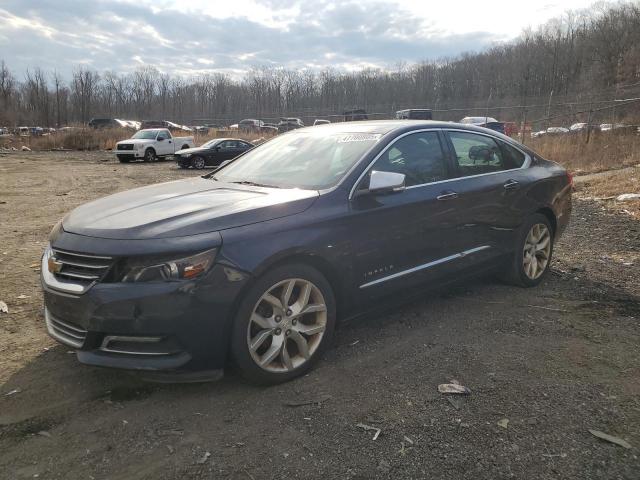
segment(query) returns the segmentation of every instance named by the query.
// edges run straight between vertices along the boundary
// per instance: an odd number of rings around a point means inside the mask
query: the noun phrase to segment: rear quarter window
[[[499,141],[500,145],[502,149],[503,157],[503,162],[506,169],[510,169],[519,168],[523,166],[526,160],[526,155],[521,151],[505,142]]]

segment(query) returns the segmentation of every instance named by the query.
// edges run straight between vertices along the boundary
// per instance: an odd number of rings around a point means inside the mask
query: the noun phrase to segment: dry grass
[[[595,132],[587,145],[583,135],[571,135],[542,137],[537,139],[528,139],[527,144],[544,157],[559,162],[574,173],[583,174],[619,168],[640,163],[640,135],[634,134],[601,133]],[[122,129],[103,129],[97,130],[86,128],[66,131],[42,137],[5,137],[0,140],[0,146],[13,146],[19,149],[23,144],[34,150],[44,151],[58,149],[81,150],[108,150],[113,148],[117,142],[129,138],[133,132]],[[254,141],[262,135],[211,129],[207,135],[194,135],[196,145],[200,145],[210,139],[231,136]]]
[[[590,173],[626,167],[640,163],[640,135],[635,134],[599,133],[592,133],[589,144],[585,143],[585,138],[582,134],[545,137],[527,140],[527,144],[545,158],[558,162],[574,173],[580,174],[585,173]]]
[[[593,199],[603,202],[607,208],[626,213],[632,216],[636,219],[640,219],[640,200],[633,200],[622,202],[616,200],[616,196],[627,193],[636,193],[640,194],[640,165],[631,169],[626,169],[622,171],[610,171],[605,174],[597,175],[576,182],[576,195],[579,197]]]
[[[125,129],[100,129],[81,128],[73,130],[61,131],[54,134],[44,136],[22,137],[13,136],[0,138],[0,147],[14,147],[19,149],[24,145],[33,150],[41,151],[56,150],[109,150],[114,148],[117,142],[130,138],[133,132]],[[210,130],[207,135],[186,133],[175,133],[176,136],[194,136],[196,145],[200,145],[211,139],[229,136],[254,141],[261,137],[261,135],[238,132],[232,132],[221,130]]]

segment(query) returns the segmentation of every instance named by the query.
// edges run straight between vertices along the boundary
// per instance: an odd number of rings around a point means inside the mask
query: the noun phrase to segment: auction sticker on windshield
[[[363,141],[377,141],[381,136],[381,134],[376,134],[360,133],[358,134],[351,134],[342,136],[338,139],[338,143],[362,142]]]

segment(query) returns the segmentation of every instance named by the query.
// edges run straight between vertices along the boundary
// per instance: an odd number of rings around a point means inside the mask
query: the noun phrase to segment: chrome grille
[[[59,265],[57,271],[53,271],[54,276],[59,279],[87,282],[99,281],[105,276],[113,263],[113,257],[83,254],[54,249],[52,260]]]
[[[48,332],[54,338],[64,344],[77,348],[81,348],[84,343],[87,333],[87,331],[76,325],[68,321],[64,321],[54,316],[45,308],[45,319]]]

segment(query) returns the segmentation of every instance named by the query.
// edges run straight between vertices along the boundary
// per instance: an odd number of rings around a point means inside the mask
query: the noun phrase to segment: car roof
[[[206,141],[208,142],[213,140],[218,141],[229,141],[227,140],[236,141],[241,141],[247,143],[251,143],[250,141],[239,138],[231,137],[225,137],[223,138],[216,138]]]

